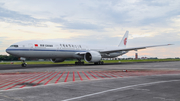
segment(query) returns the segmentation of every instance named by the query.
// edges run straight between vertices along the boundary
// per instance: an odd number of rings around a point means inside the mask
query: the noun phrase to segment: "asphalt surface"
[[[23,68],[17,65],[0,65],[0,101],[63,101],[61,100],[68,101],[180,101],[180,62],[153,62],[151,63],[124,63],[116,64],[94,65],[75,66],[73,65],[30,65],[25,68]],[[127,70],[127,72],[123,72],[123,70]],[[19,88],[23,86],[26,87]],[[56,83],[54,82],[59,81]]]

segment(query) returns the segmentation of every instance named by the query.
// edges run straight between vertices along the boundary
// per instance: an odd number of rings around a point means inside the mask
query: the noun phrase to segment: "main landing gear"
[[[75,62],[75,65],[84,65],[84,62],[81,62],[81,59],[78,59],[78,62]]]
[[[98,61],[100,62],[94,62],[94,65],[103,65],[105,63],[102,61]]]
[[[81,62],[81,59],[76,59],[79,61],[74,63],[76,64],[74,65],[84,65],[84,62]],[[98,61],[100,62],[94,62],[94,65],[103,65],[105,63],[102,61]]]
[[[27,65],[27,63],[25,63],[24,59],[23,62],[21,65],[22,67],[26,67]]]

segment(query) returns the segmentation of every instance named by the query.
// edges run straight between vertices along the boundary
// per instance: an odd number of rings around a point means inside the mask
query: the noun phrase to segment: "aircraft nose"
[[[9,48],[7,48],[6,51],[8,54],[11,54],[11,52]]]
[[[6,52],[9,53],[9,49],[7,47]]]

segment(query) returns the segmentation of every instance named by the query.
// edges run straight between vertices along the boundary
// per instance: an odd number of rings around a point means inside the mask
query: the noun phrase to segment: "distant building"
[[[147,57],[141,57],[141,59],[147,59]]]
[[[135,59],[138,59],[138,53],[135,53]]]

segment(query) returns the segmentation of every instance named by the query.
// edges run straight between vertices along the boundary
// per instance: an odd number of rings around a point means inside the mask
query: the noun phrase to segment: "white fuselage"
[[[77,59],[78,58],[82,59],[84,58],[83,55],[79,55],[75,53],[81,52],[98,51],[105,49],[103,48],[97,48],[89,47],[86,45],[77,44],[63,43],[59,42],[43,41],[34,40],[30,40],[28,41],[24,41],[16,43],[12,45],[8,48],[7,47],[6,52],[12,55],[19,56],[17,57],[32,58],[38,58],[42,59],[49,58],[65,58],[63,59],[69,58],[73,58]],[[119,56],[124,54],[128,52],[126,51],[118,51],[120,52],[115,52],[107,54],[103,53],[101,53],[102,58],[111,58]]]

